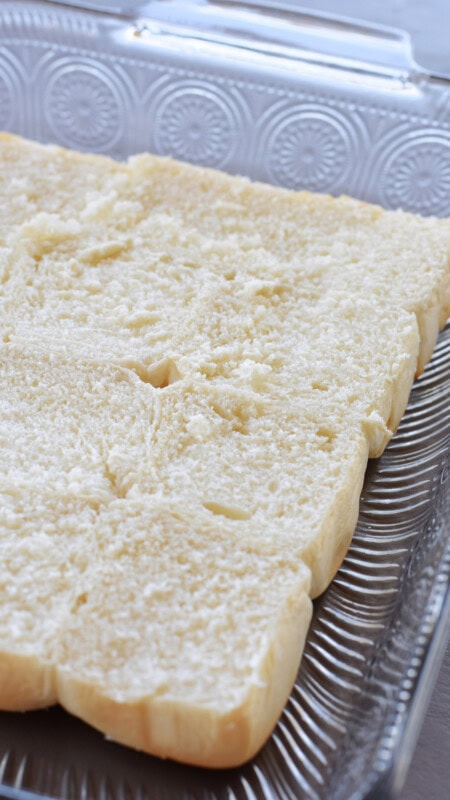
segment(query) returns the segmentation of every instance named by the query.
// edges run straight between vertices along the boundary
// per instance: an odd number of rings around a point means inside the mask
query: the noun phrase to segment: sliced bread
[[[292,193],[146,155],[125,164],[44,147],[5,135],[0,138],[0,310],[0,548],[4,567],[0,589],[3,608],[0,662],[0,708],[24,710],[57,702],[119,741],[154,754],[211,767],[235,766],[251,757],[271,733],[294,680],[310,618],[311,600],[328,585],[346,552],[357,518],[358,502],[368,456],[380,454],[400,421],[415,373],[422,369],[450,309],[449,225],[344,199]]]

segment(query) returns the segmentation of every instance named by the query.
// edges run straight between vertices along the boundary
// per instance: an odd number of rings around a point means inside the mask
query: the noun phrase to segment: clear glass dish
[[[350,194],[389,207],[400,207],[425,214],[450,215],[450,83],[424,73],[413,62],[407,37],[397,32],[302,14],[276,12],[249,0],[245,4],[172,0],[148,2],[1,2],[0,6],[0,127],[38,140],[121,157],[146,149],[294,188]],[[441,334],[432,362],[415,386],[400,430],[382,457],[369,465],[361,502],[359,523],[348,555],[330,589],[318,600],[296,686],[272,739],[254,761],[240,770],[209,772],[162,761],[119,747],[58,708],[24,715],[0,713],[0,794],[25,800],[39,796],[87,800],[165,798],[189,800],[296,798],[343,800],[394,796],[402,782],[448,630],[450,555],[450,418],[450,327]]]

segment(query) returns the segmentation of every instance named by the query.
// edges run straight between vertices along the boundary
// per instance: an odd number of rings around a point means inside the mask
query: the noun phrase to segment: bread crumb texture
[[[400,421],[414,377],[430,357],[438,330],[450,313],[449,222],[385,210],[353,200],[290,192],[146,154],[123,163],[28,142],[5,134],[0,137],[0,483],[0,708],[20,711],[58,702],[118,741],[160,756],[210,767],[235,766],[249,759],[270,735],[294,682],[315,596],[327,586],[344,555],[356,523],[360,491],[368,456],[379,456]]]

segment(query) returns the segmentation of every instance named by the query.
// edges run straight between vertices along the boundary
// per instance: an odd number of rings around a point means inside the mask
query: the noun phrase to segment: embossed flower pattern
[[[324,189],[335,181],[339,177],[346,165],[347,159],[347,150],[345,134],[335,123],[314,115],[299,114],[297,118],[279,126],[273,135],[270,147],[270,169],[277,182],[292,188]]]
[[[430,214],[448,211],[450,188],[450,139],[448,143],[440,142],[426,142],[412,143],[390,159],[385,171],[384,180],[384,191],[388,204],[392,207],[399,207]]]
[[[0,128],[5,128],[10,120],[12,110],[12,106],[11,95],[7,85],[4,79],[0,75]]]
[[[93,74],[85,68],[61,72],[50,84],[47,99],[47,117],[54,131],[67,143],[76,146],[98,148],[111,143],[116,137],[121,118],[119,105],[116,95],[105,79]]]
[[[216,166],[223,164],[233,150],[235,135],[235,127],[232,114],[220,99],[204,93],[200,90],[192,91],[174,94],[163,104],[155,124],[155,138],[159,151],[186,160],[205,165]]]

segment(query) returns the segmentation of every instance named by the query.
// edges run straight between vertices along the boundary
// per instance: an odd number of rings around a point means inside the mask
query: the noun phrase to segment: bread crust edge
[[[197,705],[168,697],[150,696],[127,700],[119,700],[103,691],[101,687],[82,681],[64,667],[56,668],[56,686],[58,701],[69,712],[82,719],[114,741],[162,758],[169,758],[192,765],[217,769],[236,767],[250,760],[268,739],[279,719],[280,711],[286,703],[295,681],[312,612],[312,604],[303,580],[301,589],[287,599],[277,625],[272,626],[269,646],[264,648],[257,673],[239,703],[232,708],[224,709]]]

